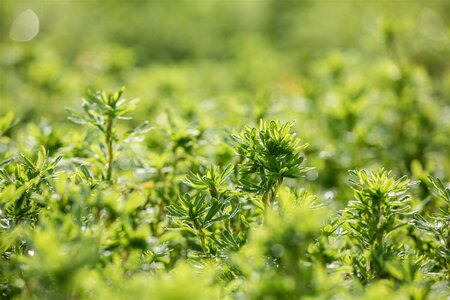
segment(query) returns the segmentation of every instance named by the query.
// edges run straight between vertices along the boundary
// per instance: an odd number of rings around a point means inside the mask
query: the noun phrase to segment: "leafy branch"
[[[124,141],[130,138],[135,137],[147,132],[151,129],[147,121],[133,129],[128,131],[121,135],[118,134],[115,125],[116,120],[129,120],[132,118],[127,115],[137,107],[135,105],[138,99],[127,100],[121,97],[125,89],[123,87],[115,92],[106,93],[105,91],[88,91],[86,96],[83,100],[82,109],[82,113],[77,112],[70,108],[66,108],[68,119],[77,124],[88,125],[97,128],[103,136],[104,140],[103,144],[105,151],[105,162],[103,178],[108,182],[112,182],[112,176],[114,160],[116,156],[116,144]]]
[[[37,217],[37,213],[40,207],[32,198],[33,193],[41,191],[41,187],[48,184],[51,177],[55,176],[55,170],[62,156],[58,156],[57,158],[52,160],[48,158],[48,153],[43,146],[38,153],[36,161],[34,161],[26,155],[22,154],[18,158],[8,160],[0,164],[0,200],[5,200],[3,208],[7,219],[12,221],[15,224],[24,219],[33,220]],[[13,171],[9,173],[8,168]],[[5,199],[1,199],[4,195]]]
[[[349,172],[353,177],[350,182],[354,193],[355,200],[350,201],[345,209],[341,212],[343,235],[349,237],[349,241],[356,247],[352,257],[353,266],[355,275],[364,283],[376,278],[382,278],[389,275],[386,269],[386,261],[392,259],[400,246],[393,243],[390,237],[394,231],[408,224],[402,220],[402,216],[406,215],[410,209],[408,191],[411,182],[405,177],[396,180],[391,176],[391,172],[381,168],[376,171],[354,170]]]
[[[282,183],[284,178],[298,178],[312,168],[301,166],[305,159],[301,152],[309,144],[301,144],[295,133],[291,132],[294,122],[288,122],[282,125],[279,121],[266,122],[261,120],[258,128],[252,128],[248,127],[240,133],[235,133],[232,135],[236,142],[235,150],[242,160],[239,171],[241,178],[240,177],[241,190],[248,192],[252,192],[262,195],[262,200],[265,206],[273,204],[278,188]]]

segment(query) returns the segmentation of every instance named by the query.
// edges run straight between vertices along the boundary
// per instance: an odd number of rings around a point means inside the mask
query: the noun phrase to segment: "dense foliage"
[[[418,299],[448,299],[450,275],[450,66],[447,58],[450,53],[450,12],[447,2],[434,2],[425,7],[418,2],[373,4],[366,7],[354,1],[340,3],[330,19],[326,4],[309,1],[214,1],[195,5],[189,1],[109,1],[101,6],[82,1],[29,4],[41,19],[41,31],[32,42],[1,41],[0,83],[0,299]],[[27,7],[27,2],[6,1],[0,7],[0,29],[6,33],[15,16]],[[404,9],[402,17],[388,17],[391,7]],[[355,10],[364,7],[372,12],[356,16]],[[56,29],[57,21],[66,25],[64,33]],[[303,27],[303,19],[318,26]],[[126,19],[130,28],[116,22]],[[364,23],[363,33],[354,29]],[[138,22],[151,17],[145,26]],[[321,21],[310,20],[319,13]]]

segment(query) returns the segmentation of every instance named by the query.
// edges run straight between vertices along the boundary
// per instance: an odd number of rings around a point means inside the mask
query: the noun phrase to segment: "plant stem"
[[[199,238],[201,245],[202,249],[205,255],[207,252],[207,248],[205,238],[205,234],[201,227],[198,223],[198,222],[194,220],[193,223],[195,230],[196,228],[197,233],[197,237]]]
[[[274,203],[277,193],[278,190],[283,181],[283,177],[281,176],[280,176],[277,181],[275,185],[263,194],[262,199],[264,204],[266,208]]]
[[[113,146],[113,135],[112,131],[114,118],[110,117],[108,119],[106,131],[105,135],[105,139],[107,151],[107,168],[106,179],[107,181],[111,181],[112,177],[112,165],[114,157]]]

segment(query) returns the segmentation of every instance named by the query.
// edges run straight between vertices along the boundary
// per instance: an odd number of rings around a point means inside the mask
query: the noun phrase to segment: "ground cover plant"
[[[218,2],[167,1],[88,3],[82,2],[5,2],[0,5],[0,33],[9,32],[1,42],[0,80],[0,299],[449,299],[450,224],[450,68],[450,16],[447,2],[372,3],[342,2],[282,1]],[[129,27],[117,22],[127,16]],[[23,42],[36,28],[41,32]]]

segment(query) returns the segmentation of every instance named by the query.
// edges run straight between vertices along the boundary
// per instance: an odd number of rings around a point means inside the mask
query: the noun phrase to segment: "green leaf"
[[[207,214],[204,219],[205,222],[207,222],[211,220],[223,207],[223,206],[224,205],[215,199],[213,199],[213,203],[209,209],[208,213]]]

